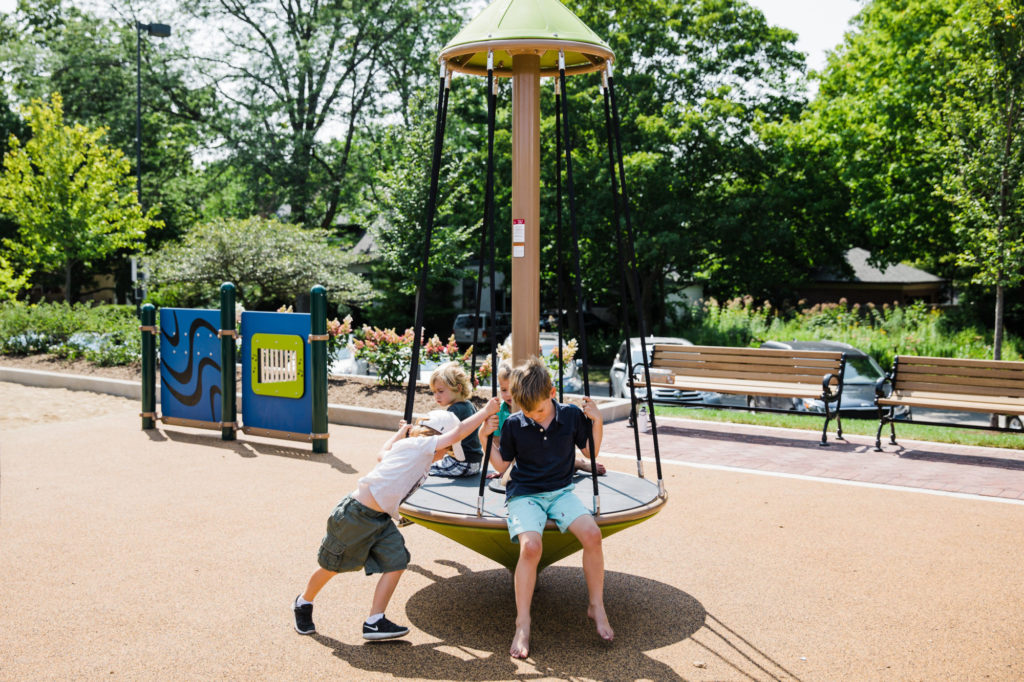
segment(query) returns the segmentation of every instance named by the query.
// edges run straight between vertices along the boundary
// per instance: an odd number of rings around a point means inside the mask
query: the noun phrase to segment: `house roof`
[[[943,283],[945,279],[906,264],[895,264],[879,269],[869,264],[870,252],[861,248],[852,248],[845,253],[845,258],[853,272],[852,278],[831,269],[823,269],[816,279],[821,282],[850,282],[870,284],[914,284]]]

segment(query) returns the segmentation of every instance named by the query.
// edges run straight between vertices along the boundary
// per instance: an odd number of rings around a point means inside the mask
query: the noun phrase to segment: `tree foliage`
[[[1020,284],[1024,275],[1024,252],[1021,247],[1024,156],[1024,120],[1020,102],[1024,89],[1024,43],[1021,24],[1024,14],[1019,3],[1000,0],[874,0],[858,15],[858,29],[829,61],[818,96],[804,122],[806,132],[813,129],[829,140],[836,169],[851,198],[847,214],[855,232],[871,245],[876,262],[920,261],[945,274],[996,288],[996,357],[1000,352],[1003,289]]]
[[[307,0],[241,2],[237,0],[189,0],[182,7],[202,23],[202,32],[216,32],[218,39],[201,42],[206,49],[193,60],[193,65],[216,92],[222,109],[215,129],[225,142],[234,164],[246,169],[249,202],[260,214],[269,215],[287,203],[292,222],[329,228],[341,212],[358,197],[358,185],[350,175],[360,165],[351,155],[360,148],[357,139],[365,127],[395,111],[404,116],[412,94],[432,67],[440,27],[454,19],[454,7],[438,0],[390,1],[380,3],[322,2]]]
[[[161,227],[151,213],[144,214],[138,205],[129,174],[129,163],[122,153],[103,144],[104,129],[91,130],[79,124],[68,126],[64,124],[62,97],[54,93],[49,103],[35,99],[23,112],[33,135],[25,143],[11,136],[0,179],[0,210],[10,216],[19,226],[16,243],[6,239],[5,246],[18,254],[24,265],[52,270],[55,266],[65,274],[65,297],[69,302],[77,299],[77,287],[72,278],[72,269],[79,264],[87,266],[121,249],[138,249],[148,231]]]
[[[62,95],[66,120],[94,128],[107,128],[106,144],[121,150],[135,167],[137,34],[131,6],[117,8],[128,13],[119,17],[102,17],[66,0],[21,0],[17,11],[8,17],[12,35],[0,46],[0,68],[10,80],[13,94],[21,101],[46,98],[54,91]],[[167,228],[151,235],[155,240],[172,238],[195,221],[200,212],[203,193],[193,154],[204,142],[203,120],[210,114],[210,96],[200,88],[190,89],[186,84],[187,75],[175,66],[175,55],[185,48],[177,38],[165,39],[150,38],[142,30],[141,51],[141,202],[145,208],[157,207],[157,216]]]
[[[326,286],[329,300],[339,306],[361,305],[373,299],[373,293],[365,279],[349,270],[358,261],[346,251],[332,244],[331,235],[326,231],[285,224],[277,220],[254,217],[245,220],[233,219],[217,220],[197,226],[177,242],[169,243],[145,257],[151,272],[152,296],[163,304],[188,305],[212,303],[218,299],[221,282],[230,281],[236,285],[238,301],[249,309],[276,309],[279,305],[290,304],[317,284]]]

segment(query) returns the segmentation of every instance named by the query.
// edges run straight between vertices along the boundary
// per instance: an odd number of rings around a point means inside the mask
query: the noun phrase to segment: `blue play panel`
[[[242,420],[246,429],[256,428],[307,436],[312,433],[312,373],[310,369],[310,345],[308,339],[310,333],[311,315],[303,313],[278,313],[245,311],[241,318],[242,350]]]
[[[160,399],[162,416],[167,417],[217,423],[221,422],[221,358],[220,341],[217,336],[220,318],[219,310],[164,308],[160,311]]]

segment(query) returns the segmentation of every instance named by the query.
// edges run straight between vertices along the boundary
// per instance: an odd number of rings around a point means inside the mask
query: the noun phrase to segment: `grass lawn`
[[[1024,449],[1024,432],[1001,432],[951,427],[930,426],[897,421],[896,426],[897,441],[904,439],[1014,449]],[[821,432],[823,417],[808,415],[790,415],[778,413],[751,413],[746,411],[679,407],[663,405],[656,405],[657,416],[680,417],[701,420],[750,424],[801,429]],[[878,426],[877,420],[843,418],[843,434],[849,434],[875,436]],[[889,430],[887,425],[882,434],[883,448],[888,442]],[[829,431],[834,437],[835,427],[834,420],[829,426]]]

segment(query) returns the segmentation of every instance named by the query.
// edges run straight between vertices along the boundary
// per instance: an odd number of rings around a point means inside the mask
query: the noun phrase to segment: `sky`
[[[849,22],[861,8],[862,0],[747,0],[750,4],[761,10],[769,24],[790,28],[798,34],[797,49],[808,55],[808,68],[812,70],[820,70],[825,66],[826,52],[831,50],[841,43]]]
[[[760,9],[765,15],[769,23],[785,27],[795,31],[798,35],[797,48],[808,55],[808,68],[819,71],[825,64],[826,51],[832,49],[841,42],[849,21],[860,9],[861,0],[747,0],[754,6]],[[11,12],[16,5],[17,0],[0,0],[0,12]],[[571,0],[566,3],[571,7]]]

